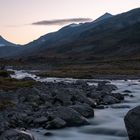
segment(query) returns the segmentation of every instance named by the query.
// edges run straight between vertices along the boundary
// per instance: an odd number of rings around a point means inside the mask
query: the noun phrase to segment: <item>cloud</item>
[[[47,26],[54,25],[64,25],[70,23],[74,23],[87,22],[93,20],[89,18],[72,18],[70,19],[60,19],[48,20],[38,21],[31,24],[34,25],[49,25]]]

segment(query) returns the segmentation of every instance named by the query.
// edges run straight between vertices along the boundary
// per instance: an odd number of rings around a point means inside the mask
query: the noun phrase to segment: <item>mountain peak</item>
[[[94,21],[95,22],[96,22],[106,19],[113,17],[113,15],[107,12],[101,16]]]
[[[113,15],[107,12],[102,16],[111,16],[112,18]]]
[[[4,39],[3,38],[0,34],[0,39]]]

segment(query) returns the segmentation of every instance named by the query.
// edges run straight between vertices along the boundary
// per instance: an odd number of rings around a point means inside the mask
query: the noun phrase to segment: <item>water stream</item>
[[[122,91],[126,90],[130,90],[134,96],[133,98],[129,97],[126,97],[124,102],[119,104],[112,105],[105,109],[99,110],[100,109],[95,109],[95,117],[89,120],[90,124],[90,125],[79,127],[75,127],[67,128],[59,130],[49,130],[51,131],[40,129],[35,129],[31,130],[31,134],[32,132],[37,140],[67,140],[117,140],[128,140],[128,138],[126,130],[123,119],[126,114],[130,109],[136,107],[134,106],[140,105],[140,84],[139,80],[126,80],[128,81],[122,80],[112,80],[111,83],[116,85],[118,88],[118,90],[114,92],[125,93]],[[33,74],[29,74],[28,72],[24,71],[15,71],[15,75],[12,75],[13,78],[21,79],[25,77],[31,77],[36,80],[38,81],[45,82],[58,82],[62,81],[69,82],[73,82],[77,79],[67,78],[40,78]],[[54,135],[50,136],[44,136],[44,132],[45,134],[46,132],[50,132]],[[95,84],[95,78],[92,83],[92,79],[89,83],[90,85]]]

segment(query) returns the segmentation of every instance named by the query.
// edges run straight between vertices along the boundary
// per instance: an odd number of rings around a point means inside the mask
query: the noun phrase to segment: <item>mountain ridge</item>
[[[140,16],[140,8],[137,8],[124,13],[120,14],[114,16],[108,13],[106,13],[95,20],[91,22],[79,24],[78,26],[74,26],[68,25],[55,32],[50,33],[40,37],[40,38],[28,44],[24,45],[24,49],[13,56],[20,57],[24,59],[25,57],[27,58],[32,57],[36,58],[41,57],[47,58],[45,57],[72,57],[70,56],[76,57],[79,59],[78,57],[84,57],[86,60],[88,56],[91,57],[92,55],[96,57],[113,57],[128,55],[132,55],[131,51],[137,53],[139,52],[139,44],[138,37],[136,37],[140,35],[138,28],[139,30]],[[136,46],[137,47],[132,47],[132,46]]]
[[[16,46],[16,44],[10,42],[5,39],[0,35],[0,46]]]
[[[40,56],[53,55],[59,56],[64,55],[70,55],[76,54],[74,55],[79,55],[79,53],[85,53],[81,51],[84,49],[85,50],[86,48],[86,54],[89,49],[88,53],[92,53],[93,55],[97,55],[95,54],[110,56],[110,51],[113,50],[113,45],[117,45],[122,40],[126,40],[128,35],[133,35],[129,32],[127,33],[125,37],[121,35],[123,31],[124,33],[125,31],[124,35],[127,31],[126,27],[130,30],[130,26],[131,28],[136,30],[135,27],[135,24],[140,23],[140,8],[139,8],[114,16],[112,16],[109,18],[96,22],[85,23],[81,25],[74,28],[68,26],[62,27],[59,31],[45,35],[46,39],[43,43],[38,46],[36,46],[36,49],[30,54],[35,55],[39,55],[40,53]],[[117,56],[116,52],[112,52],[111,51],[112,55]],[[125,52],[125,49],[124,52],[122,50],[122,54],[123,56]],[[121,54],[118,53],[118,55],[122,55]],[[139,27],[139,25],[136,26],[137,27]],[[119,51],[119,47],[117,47],[118,49]],[[130,41],[131,39],[127,40]],[[133,30],[132,33],[134,32]]]

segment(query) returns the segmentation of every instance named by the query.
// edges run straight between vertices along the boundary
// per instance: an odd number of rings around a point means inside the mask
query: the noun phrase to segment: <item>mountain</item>
[[[66,26],[59,30],[60,31],[50,33],[43,36],[25,45],[24,44],[24,49],[23,49],[14,55],[13,57],[17,56],[18,57],[28,57],[33,55],[37,55],[41,52],[39,51],[44,51],[44,49],[49,48],[51,45],[52,44],[59,42],[66,42],[68,43],[75,39],[75,37],[78,37],[82,32],[86,30],[90,30],[91,28],[97,24],[98,24],[98,21],[103,21],[108,19],[113,16],[112,15],[108,13],[106,13],[94,21],[92,22],[87,23],[71,24]],[[44,46],[45,44],[45,48]]]
[[[1,36],[0,37],[0,47],[7,46],[16,46],[16,44],[14,44],[6,40]]]
[[[45,35],[34,41],[24,46],[24,49],[13,55],[14,59],[16,57],[21,58],[33,63],[41,62],[42,63],[47,63],[55,65],[63,65],[68,64],[66,65],[81,64],[79,65],[88,64],[93,65],[95,62],[102,63],[109,60],[113,62],[117,59],[124,59],[128,61],[128,63],[130,59],[140,59],[140,43],[139,39],[140,33],[140,8],[139,8],[120,14],[113,16],[107,13],[92,22],[85,23],[79,24],[72,24],[64,27],[58,31]]]
[[[98,22],[102,20],[107,19],[113,17],[113,15],[109,13],[105,13],[105,14],[96,19],[94,22]]]
[[[18,46],[20,45],[17,45],[8,41],[1,36],[0,37],[0,58],[5,58],[6,57],[13,56],[19,52],[20,51],[24,49],[21,47]]]
[[[60,39],[62,43],[63,40],[61,39],[65,39],[63,38],[67,37],[67,42],[69,39],[70,41],[72,37],[72,40],[74,36],[79,34],[83,31],[87,29],[90,29],[93,25],[94,27],[93,23],[94,25],[96,21],[96,23],[98,22],[109,18],[113,16],[112,15],[108,13],[106,13],[94,21],[90,23],[85,23],[73,24],[75,23],[66,26],[59,30],[59,31],[47,34],[43,36],[42,36],[36,40],[34,40],[34,41],[27,44],[25,46],[30,48],[35,47],[37,46],[38,47],[46,42],[49,43],[51,43],[59,40],[60,42]],[[36,48],[32,48],[34,49]]]
[[[64,27],[58,31],[53,33],[51,33],[41,37],[38,39],[30,43],[25,46],[26,48],[24,53],[23,54],[24,56],[39,57],[53,57],[51,56],[58,57],[66,57],[66,58],[70,57],[74,57],[78,60],[79,58],[86,59],[93,57],[117,57],[117,56],[121,57],[130,55],[135,54],[140,54],[140,43],[139,39],[140,33],[140,8],[138,8],[115,16],[113,16],[107,13],[96,20],[92,22],[88,23],[79,24],[79,26],[73,26],[69,25]],[[22,53],[19,55],[22,56]]]

